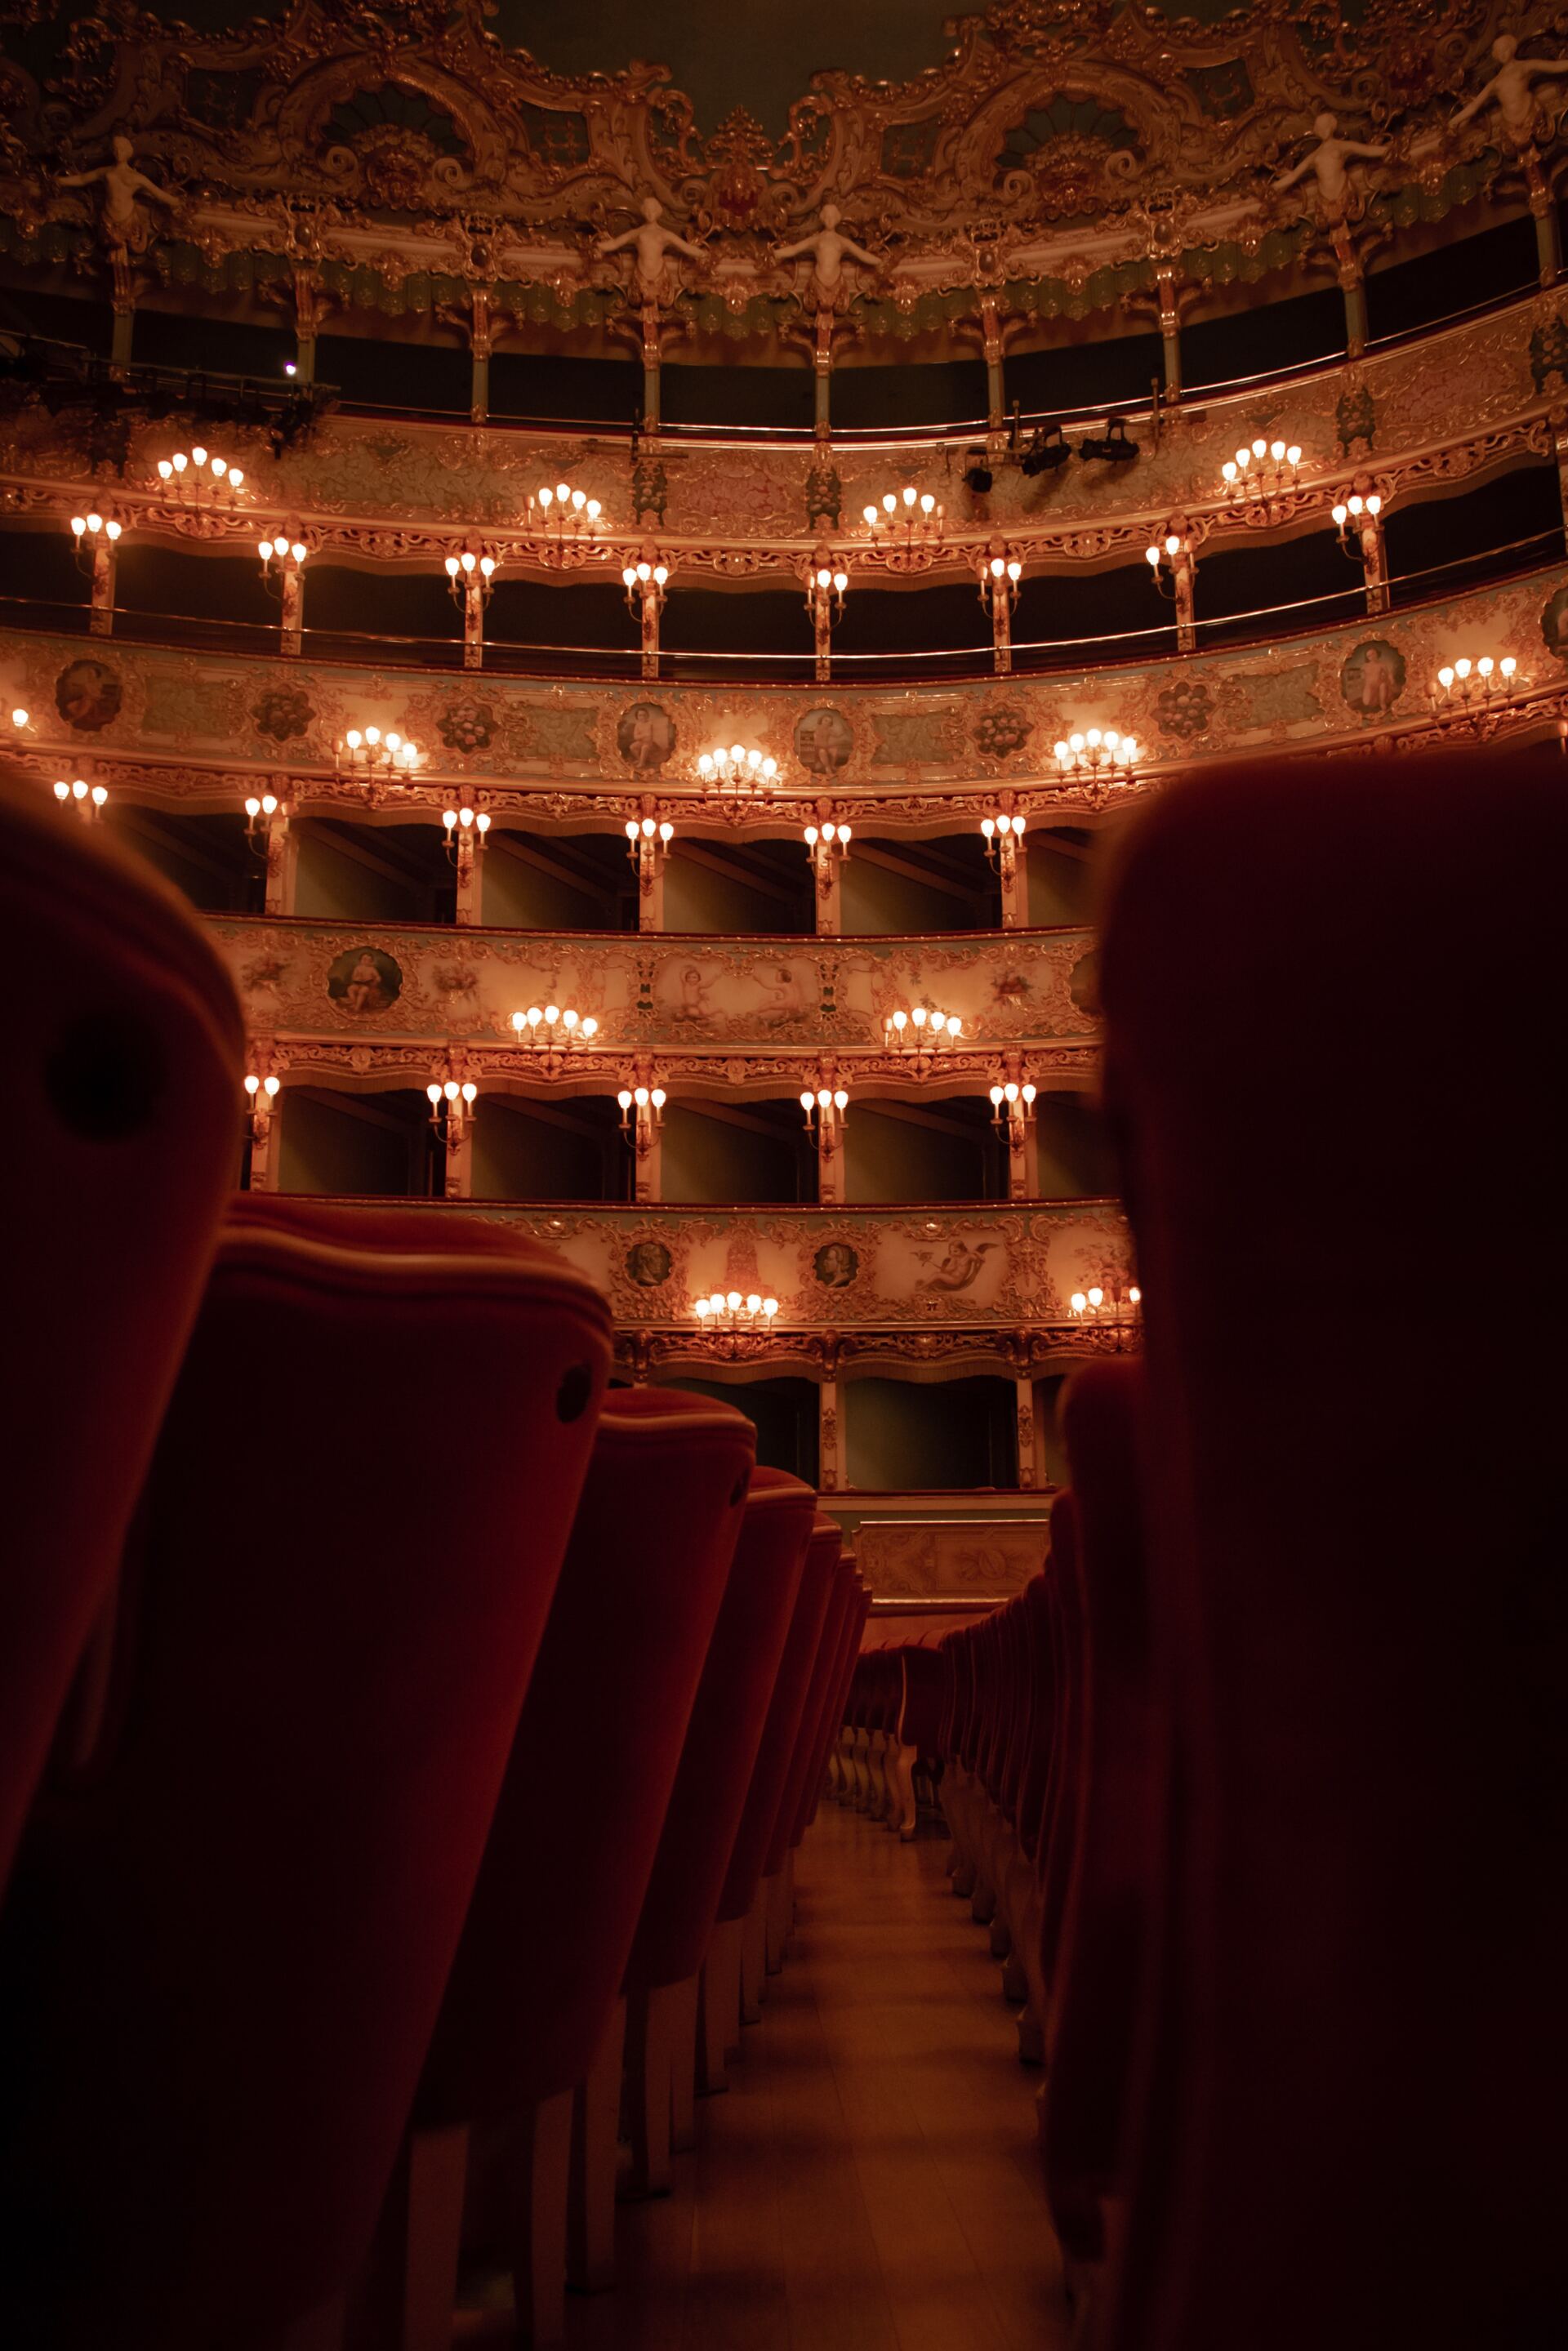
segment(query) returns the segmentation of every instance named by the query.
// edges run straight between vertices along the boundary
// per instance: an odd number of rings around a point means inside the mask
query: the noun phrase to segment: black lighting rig
[[[137,361],[120,366],[79,345],[0,328],[0,402],[14,406],[40,403],[52,417],[84,410],[92,460],[123,467],[131,423],[143,418],[158,423],[174,415],[214,430],[256,428],[265,432],[275,456],[306,441],[316,423],[337,401],[336,387],[196,371]]]

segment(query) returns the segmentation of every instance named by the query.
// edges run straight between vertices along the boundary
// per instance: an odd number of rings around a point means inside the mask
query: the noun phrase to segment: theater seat
[[[567,2266],[569,2158],[575,2120],[579,2210],[573,2250],[575,2283],[610,2283],[623,2018],[617,2001],[698,1684],[730,1570],[755,1458],[753,1425],[733,1407],[683,1393],[646,1388],[614,1390],[606,1398],[572,1534],[512,1750],[472,1903],[418,2089],[412,2134],[386,2221],[400,2319],[382,2331],[407,2351],[444,2351],[453,2329],[469,2134],[488,2132],[490,2165],[504,2175],[489,2226],[480,2213],[474,2232],[513,2268],[521,2338],[539,2345],[560,2340]],[[588,2170],[599,2193],[587,2203]]]
[[[16,781],[0,783],[0,946],[7,1014],[0,1053],[0,1077],[12,1138],[0,1179],[0,1216],[5,1236],[0,1311],[10,1365],[0,1438],[6,1522],[0,1581],[0,1890],[92,1623],[109,1601],[123,1538],[199,1301],[239,1151],[244,1033],[230,977],[187,906],[152,872]]]
[[[1107,1087],[1145,1292],[1150,1633],[1166,1742],[1156,1986],[1145,2009],[1125,2241],[1100,2340],[1120,2351],[1530,2350],[1560,2338],[1568,2301],[1568,2048],[1561,2015],[1568,1963],[1568,1510],[1563,1135],[1568,1129],[1568,967],[1562,946],[1568,772],[1478,744],[1462,753],[1291,765],[1249,761],[1162,794],[1129,835],[1110,891],[1103,962]]]
[[[633,2158],[630,2186],[635,2194],[662,2192],[668,2188],[672,2099],[686,2095],[676,2081],[694,2067],[698,1982],[747,1802],[812,1531],[817,1499],[811,1489],[785,1472],[759,1466],[753,1477],[728,1581],[700,1681],[628,1966],[628,2110]],[[721,2066],[705,2071],[704,2086],[714,2091],[726,2086]]]
[[[0,1934],[8,2118],[0,2159],[0,2336],[37,2351],[238,2351],[328,2312],[367,2248],[452,1960],[586,1469],[611,1349],[604,1301],[559,1258],[437,1213],[406,1217],[402,1249],[350,1246],[352,1219],[268,1206],[250,1201],[224,1236],[145,1489],[128,1559],[121,1642],[98,1753],[37,1813]]]

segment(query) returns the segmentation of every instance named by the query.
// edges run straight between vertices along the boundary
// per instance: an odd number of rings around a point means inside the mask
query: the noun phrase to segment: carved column
[[[110,361],[111,369],[127,369],[131,362],[137,292],[135,271],[125,247],[119,247],[110,253],[112,320]]]
[[[1560,498],[1565,530],[1568,530],[1568,407],[1552,410],[1548,419],[1552,436],[1553,452],[1558,470]]]
[[[1360,545],[1366,586],[1367,611],[1372,616],[1387,613],[1390,603],[1385,550],[1380,516],[1364,512],[1359,520]]]
[[[89,632],[95,635],[110,635],[112,632],[115,600],[117,545],[100,533],[93,547],[89,617]]]
[[[1358,260],[1347,225],[1342,222],[1334,225],[1332,235],[1345,315],[1347,355],[1354,359],[1364,355],[1367,335],[1364,287]]]
[[[844,1482],[841,1447],[841,1384],[837,1377],[836,1348],[829,1356],[819,1387],[819,1485],[821,1492],[841,1491]]]
[[[1001,924],[1004,928],[1027,927],[1029,924],[1028,857],[1028,836],[1013,841],[1011,859],[1004,858],[1000,870]]]
[[[844,1161],[845,1143],[843,1121],[841,1117],[835,1123],[831,1136],[831,1149],[824,1148],[820,1139],[818,1150],[818,1198],[821,1205],[840,1205],[844,1197]]]
[[[306,385],[315,382],[317,341],[320,321],[326,307],[312,269],[298,266],[293,272],[293,288],[297,348],[298,381]]]
[[[814,369],[814,430],[818,440],[826,439],[831,430],[831,392],[833,315],[831,309],[820,308],[816,314],[813,360]]]
[[[654,586],[644,586],[641,604],[642,676],[646,680],[657,680],[659,674],[660,643],[659,623],[663,600],[661,591]]]
[[[660,423],[660,357],[659,312],[657,303],[643,301],[641,311],[643,383],[643,426],[650,431],[657,431]]]
[[[1562,273],[1563,258],[1559,219],[1552,191],[1542,172],[1539,155],[1531,146],[1523,157],[1531,212],[1535,225],[1539,283],[1543,289],[1554,286]]]
[[[475,287],[471,298],[471,394],[470,419],[476,423],[485,421],[488,413],[489,367],[493,346],[493,330],[487,289]]]
[[[1182,392],[1182,370],[1179,318],[1175,288],[1175,265],[1173,260],[1161,260],[1155,265],[1166,393],[1169,401],[1179,401]]]
[[[992,599],[993,643],[994,673],[998,675],[1010,674],[1012,668],[1012,653],[1010,629],[1011,614],[1011,601],[1004,583]]]
[[[465,671],[479,670],[483,664],[485,634],[484,622],[485,605],[484,584],[476,573],[466,577],[464,583],[464,667]]]
[[[841,929],[841,892],[840,885],[841,860],[830,857],[822,860],[817,870],[815,886],[815,927],[817,935],[837,936]]]
[[[1026,1112],[1021,1126],[1009,1129],[1008,1155],[1009,1197],[1012,1200],[1032,1199],[1039,1196],[1039,1153],[1036,1120],[1032,1105]]]
[[[639,872],[638,925],[640,932],[661,932],[664,926],[664,858],[661,855],[641,860]]]
[[[471,1110],[463,1119],[460,1135],[456,1142],[444,1144],[445,1166],[444,1196],[449,1200],[463,1200],[472,1196],[472,1175],[474,1115]]]
[[[1183,545],[1171,561],[1178,650],[1185,653],[1195,650],[1197,643],[1196,617],[1196,559],[1189,541],[1184,535]]]
[[[287,809],[288,787],[287,778],[273,778],[272,788],[280,803],[278,811],[268,820],[267,829],[265,914],[269,916],[288,917],[295,913],[298,852],[298,839],[293,832]]]
[[[251,1113],[248,1176],[246,1188],[253,1192],[267,1193],[276,1189],[275,1142],[283,1098],[280,1091],[273,1104],[262,1113]]]
[[[303,570],[301,567],[291,562],[284,565],[281,581],[281,605],[280,619],[281,650],[286,656],[298,657],[301,651]]]
[[[1004,352],[996,294],[986,290],[979,298],[983,351],[987,375],[988,429],[994,432],[1001,429],[1005,422]]]
[[[455,924],[460,926],[475,926],[482,922],[483,837],[476,831],[459,845],[455,888]]]
[[[656,1127],[651,1134],[645,1154],[633,1155],[634,1186],[634,1198],[638,1203],[655,1202],[662,1197],[661,1163],[662,1139]]]
[[[1019,1489],[1032,1489],[1038,1485],[1033,1381],[1030,1376],[1019,1376],[1015,1381],[1017,1432]]]

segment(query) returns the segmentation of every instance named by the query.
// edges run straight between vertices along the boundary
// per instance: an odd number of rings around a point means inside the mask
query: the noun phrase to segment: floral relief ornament
[[[308,692],[299,685],[265,688],[252,705],[252,716],[257,734],[280,744],[307,735],[315,715]]]
[[[977,721],[974,732],[977,748],[983,756],[999,760],[1008,758],[1024,748],[1032,732],[1032,721],[1018,705],[1004,704],[983,711]]]
[[[455,753],[465,755],[487,748],[492,741],[496,722],[492,705],[469,695],[462,695],[449,703],[437,719],[437,731],[444,747]]]
[[[1155,721],[1162,733],[1184,741],[1207,733],[1213,715],[1213,704],[1209,687],[1200,680],[1178,679],[1162,689],[1155,704]]]

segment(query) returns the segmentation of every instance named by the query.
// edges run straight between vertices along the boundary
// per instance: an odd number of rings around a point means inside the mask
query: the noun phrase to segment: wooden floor
[[[570,2300],[568,2341],[573,2351],[1065,2351],[1070,2331],[1033,2136],[1037,2075],[1020,2069],[995,1960],[942,1872],[946,1838],[929,1834],[902,1848],[889,1833],[831,1804],[823,1806],[798,1859],[796,1932],[783,1975],[771,1979],[760,2024],[748,2029],[726,2095],[698,2102],[698,2149],[678,2160],[675,2194],[657,2203],[621,2210],[622,2284],[609,2295]],[[506,2331],[503,2314],[465,2314],[462,2340],[486,2346]]]

